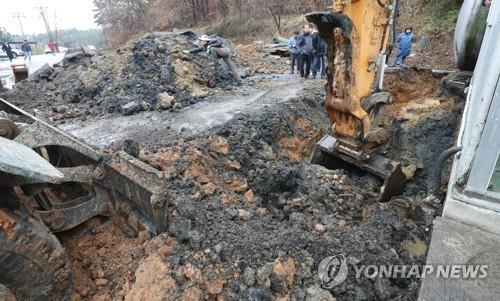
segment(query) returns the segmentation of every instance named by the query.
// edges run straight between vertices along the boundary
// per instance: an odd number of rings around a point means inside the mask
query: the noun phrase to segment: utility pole
[[[57,11],[54,11],[54,17],[55,33],[55,42],[56,52],[59,52],[58,34],[57,17]]]
[[[13,17],[18,19],[18,20],[20,27],[23,39],[25,36],[24,31],[21,19],[22,18],[26,17],[22,14],[18,12],[17,12],[13,14]]]
[[[47,7],[34,7],[39,10],[41,16],[45,24],[46,29],[48,36],[49,41],[53,41],[51,32],[50,27],[47,16],[47,11],[46,13]]]

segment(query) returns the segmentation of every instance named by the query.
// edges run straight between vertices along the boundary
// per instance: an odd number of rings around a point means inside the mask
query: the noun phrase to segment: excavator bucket
[[[321,165],[331,169],[343,168],[344,169],[351,169],[355,167],[371,174],[375,176],[383,182],[380,189],[379,200],[383,202],[389,201],[393,196],[401,194],[403,190],[406,179],[399,162],[391,160],[375,153],[368,154],[361,152],[356,152],[342,146],[337,139],[327,134],[316,144],[311,157],[310,163]]]
[[[380,200],[387,201],[393,196],[401,193],[405,179],[399,163],[383,157],[376,153],[377,146],[386,143],[390,137],[388,131],[377,127],[376,117],[382,105],[392,102],[392,96],[386,92],[381,92],[388,43],[394,17],[394,1],[383,1],[360,0],[356,1],[334,1],[334,12],[313,13],[306,15],[307,20],[317,26],[320,35],[328,43],[328,64],[325,102],[330,124],[331,134],[324,137],[317,144],[310,163],[324,165],[338,169],[342,164],[332,164],[339,160],[375,175],[383,181]]]

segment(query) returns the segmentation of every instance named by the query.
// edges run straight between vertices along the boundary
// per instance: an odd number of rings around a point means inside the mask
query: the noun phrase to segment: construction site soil
[[[129,230],[117,216],[93,219],[59,236],[69,255],[74,287],[73,300],[382,300],[416,300],[420,279],[357,278],[353,265],[401,265],[424,264],[432,229],[432,218],[441,211],[440,205],[425,204],[429,174],[439,153],[453,144],[464,100],[441,89],[442,78],[435,77],[430,70],[396,69],[386,75],[385,88],[394,95],[394,101],[381,112],[378,123],[391,131],[391,141],[378,151],[385,156],[402,162],[408,181],[404,194],[385,203],[378,202],[380,182],[369,175],[350,169],[331,170],[307,162],[314,145],[328,131],[327,116],[323,106],[324,88],[322,79],[305,81],[293,75],[275,74],[276,62],[267,70],[252,69],[254,57],[235,57],[236,63],[247,77],[241,86],[234,87],[227,69],[219,69],[205,54],[189,57],[179,52],[189,45],[190,35],[156,33],[143,37],[114,53],[86,59],[94,62],[78,71],[65,71],[73,67],[62,67],[54,80],[21,82],[9,96],[9,100],[29,110],[38,109],[41,114],[81,140],[110,154],[122,149],[162,172],[169,181],[167,189],[170,215],[168,232],[155,236],[147,232],[135,233]],[[323,288],[317,272],[319,263],[326,257],[343,254],[349,263],[348,277],[345,282],[329,290]],[[40,83],[54,82],[56,88],[40,93]],[[130,114],[122,106],[135,102],[140,107]]]

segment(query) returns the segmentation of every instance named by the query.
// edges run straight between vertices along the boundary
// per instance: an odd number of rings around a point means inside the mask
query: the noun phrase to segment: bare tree
[[[275,25],[279,33],[281,33],[282,17],[287,14],[287,9],[290,5],[290,1],[284,0],[261,0],[261,4],[265,7],[269,14],[272,18]]]

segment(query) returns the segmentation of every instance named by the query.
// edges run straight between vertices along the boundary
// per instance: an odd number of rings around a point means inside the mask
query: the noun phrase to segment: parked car
[[[18,57],[19,56],[23,56],[24,54],[20,49],[12,48],[13,56],[14,59]],[[7,58],[7,54],[0,48],[0,58]]]
[[[68,49],[68,48],[61,46],[59,46],[59,53],[63,53],[67,51]],[[48,47],[45,48],[45,53],[47,54],[51,54],[52,52],[52,50]]]

